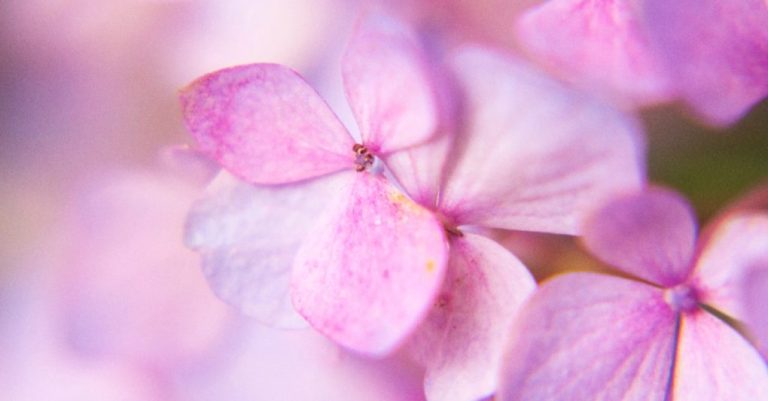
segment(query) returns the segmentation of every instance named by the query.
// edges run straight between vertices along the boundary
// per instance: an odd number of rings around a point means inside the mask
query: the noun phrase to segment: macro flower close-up
[[[249,401],[609,401],[768,401],[768,3],[761,0],[407,0],[114,0],[35,0],[0,4],[0,159],[3,175],[0,185],[0,400]]]

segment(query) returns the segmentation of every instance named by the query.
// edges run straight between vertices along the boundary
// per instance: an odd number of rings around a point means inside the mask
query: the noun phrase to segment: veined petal
[[[683,315],[681,324],[677,356],[673,381],[672,401],[747,401],[764,400],[768,395],[768,369],[756,350],[733,329],[707,312],[700,311],[696,313]]]
[[[438,123],[438,106],[429,67],[415,34],[396,21],[382,16],[369,16],[359,23],[345,54],[342,67],[345,90],[353,112],[360,128],[363,143],[376,153],[383,154],[423,142],[435,133]]]
[[[556,72],[559,76],[588,90],[604,94],[616,101],[631,106],[659,102],[672,96],[668,79],[668,73],[650,45],[648,35],[644,28],[640,3],[635,0],[552,0],[543,3],[525,13],[518,23],[518,38],[523,47],[549,70]]]
[[[411,201],[381,178],[360,172],[336,209],[329,213],[324,224],[309,233],[295,261],[292,279],[292,300],[297,310],[319,331],[345,347],[368,354],[383,355],[394,349],[417,325],[428,311],[442,283],[448,254],[442,226],[432,213]]]
[[[457,139],[454,168],[448,176],[441,197],[441,209],[459,224],[474,224],[499,228],[573,234],[578,232],[582,213],[595,202],[615,192],[639,187],[644,179],[642,156],[644,147],[639,128],[633,120],[595,101],[565,87],[521,62],[485,50],[469,48],[458,54],[456,68],[466,89],[468,118],[464,135]]]
[[[694,214],[687,202],[676,193],[661,189],[651,189],[646,191],[617,197],[596,211],[585,223],[583,236],[584,244],[596,256],[603,261],[620,270],[660,285],[670,287],[680,283],[688,277],[692,269],[692,260],[696,237],[696,223]]]
[[[203,269],[209,284],[218,297],[265,324],[281,327],[301,327],[307,324],[294,310],[289,297],[290,274],[295,256],[301,244],[316,222],[318,216],[329,205],[338,200],[338,195],[354,173],[340,174],[295,184],[280,186],[256,186],[245,183],[223,171],[210,187],[206,196],[195,204],[189,214],[186,225],[186,244],[201,253]]]
[[[648,29],[661,55],[665,58],[677,89],[695,111],[712,124],[731,124],[746,113],[748,109],[768,94],[768,8],[762,0],[644,0],[644,12]]]
[[[497,243],[483,236],[465,233],[463,237],[451,241],[450,257],[445,280],[440,294],[426,319],[417,330],[409,345],[409,349],[426,367],[425,390],[429,401],[456,401],[480,399],[496,392],[497,378],[507,337],[519,308],[535,287],[535,282],[523,264],[508,251]]]
[[[385,163],[397,180],[411,197],[418,203],[427,207],[436,207],[444,171],[454,137],[449,133],[443,133],[428,142],[411,148],[386,155],[384,159]]]
[[[259,184],[278,184],[299,181],[354,167],[353,139],[323,100],[298,74],[286,67],[272,64],[253,64],[221,70],[202,77],[183,90],[180,96],[186,125],[196,140],[201,151],[218,162],[232,173],[248,182]]]
[[[702,301],[737,319],[745,319],[748,312],[743,304],[744,298],[743,288],[748,273],[759,265],[768,267],[768,214],[748,213],[733,214],[720,222],[708,238],[707,243],[698,259],[694,273],[694,279],[699,290]]]
[[[514,329],[501,374],[501,385],[496,397],[501,401],[524,400],[562,400],[577,401],[610,400],[633,401],[664,400],[674,356],[675,314],[665,302],[661,290],[639,282],[593,273],[573,273],[556,278],[542,285],[524,308]]]

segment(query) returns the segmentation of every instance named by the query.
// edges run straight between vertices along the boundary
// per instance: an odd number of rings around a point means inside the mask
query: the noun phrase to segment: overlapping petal
[[[364,173],[358,174],[335,209],[326,216],[327,220],[306,238],[296,258],[292,278],[292,297],[294,306],[315,328],[341,345],[365,353],[379,355],[391,351],[414,329],[428,311],[443,279],[448,253],[442,226],[432,213],[413,202],[380,177]]]
[[[415,34],[397,21],[381,16],[370,16],[360,21],[344,57],[342,69],[346,93],[361,132],[363,143],[376,153],[383,154],[423,142],[435,133],[438,123],[438,108],[430,69]]]
[[[180,95],[186,124],[198,144],[200,150],[237,176],[249,182],[259,184],[278,184],[299,181],[354,167],[353,139],[322,99],[298,74],[286,67],[272,64],[253,64],[221,70],[207,75],[190,84]]]
[[[661,189],[652,189],[644,192],[629,194],[616,198],[595,212],[585,223],[583,240],[586,246],[592,253],[605,262],[625,272],[657,284],[670,287],[680,283],[688,277],[693,267],[692,260],[696,237],[696,224],[693,212],[687,202],[678,195],[670,191]]]
[[[575,273],[560,277],[542,285],[524,308],[514,330],[501,375],[501,385],[496,397],[501,401],[524,400],[556,400],[589,401],[597,399],[631,401],[664,400],[674,356],[674,340],[676,324],[676,315],[665,302],[661,290],[642,283],[605,275],[589,273]]]
[[[601,93],[622,104],[632,106],[659,102],[673,96],[666,68],[651,46],[642,15],[641,1],[628,0],[552,0],[543,3],[525,13],[518,23],[518,38],[523,47],[548,69],[557,73],[560,77],[588,90]]]
[[[186,244],[201,253],[203,270],[213,291],[222,299],[261,322],[280,327],[293,327],[307,325],[294,310],[289,295],[289,284],[294,258],[304,238],[311,233],[317,219],[324,209],[338,200],[340,190],[345,189],[354,173],[338,174],[301,183],[281,186],[254,186],[238,180],[223,171],[210,187],[205,197],[195,204],[189,214],[186,226]]]
[[[496,389],[498,372],[507,336],[520,306],[536,286],[533,279],[521,262],[497,243],[480,235],[466,233],[463,237],[455,239],[451,242],[450,258],[446,277],[440,294],[430,312],[410,341],[409,348],[426,367],[425,390],[429,400],[442,401],[479,399],[493,393]]]
[[[500,228],[574,234],[579,231],[580,213],[595,202],[615,192],[639,187],[644,178],[643,165],[644,146],[638,126],[633,120],[594,100],[569,89],[518,61],[482,49],[468,48],[459,53],[455,65],[466,90],[467,117],[464,135],[458,139],[453,168],[446,181],[445,189],[441,194],[441,208],[460,224],[474,224]]]
[[[755,349],[731,327],[710,314],[703,311],[692,314],[687,314],[682,318],[673,383],[672,400],[677,401],[750,401],[766,399],[768,395],[768,368]]]
[[[749,108],[768,94],[768,7],[760,0],[684,0],[671,2],[666,0],[644,0],[643,14],[657,50],[667,63],[677,90],[693,108],[709,122],[715,124],[730,124],[745,114]]]
[[[757,266],[768,266],[768,215],[755,213],[734,214],[720,222],[708,238],[707,243],[698,259],[693,278],[701,292],[702,301],[737,319],[745,319],[748,312],[745,308],[743,288],[748,273]]]

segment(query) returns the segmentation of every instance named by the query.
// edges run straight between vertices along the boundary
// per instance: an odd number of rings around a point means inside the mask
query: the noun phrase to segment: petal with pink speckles
[[[674,376],[672,381],[673,387],[672,400],[677,401],[716,401],[720,400],[739,401],[764,400],[768,394],[768,368],[756,350],[734,330],[722,321],[703,310],[693,314],[687,314],[682,317]]]
[[[646,17],[648,29],[660,54],[668,63],[672,77],[680,94],[699,115],[712,124],[730,124],[739,119],[756,103],[768,95],[768,7],[760,0],[683,0],[671,2],[667,0],[645,0],[643,11]]]
[[[184,89],[180,96],[186,125],[196,140],[200,150],[237,176],[249,182],[259,184],[278,184],[299,181],[354,167],[353,139],[322,99],[298,74],[286,67],[272,64],[253,64],[225,69],[203,76]]]
[[[327,215],[324,224],[312,231],[304,242],[295,261],[292,279],[292,297],[294,306],[315,328],[341,345],[366,354],[381,355],[392,351],[414,329],[428,311],[442,283],[448,252],[442,226],[432,213],[413,202],[381,178],[367,173],[360,173],[337,208]]]
[[[525,13],[518,23],[518,38],[523,47],[547,68],[563,78],[589,90],[603,94],[618,102],[632,106],[663,101],[672,96],[664,63],[658,58],[649,42],[639,2],[631,0],[551,0],[543,3]]]
[[[659,188],[617,197],[600,208],[586,220],[583,236],[584,244],[598,258],[616,268],[659,285],[670,287],[680,283],[687,278],[692,269],[692,258],[697,234],[695,217],[689,204],[679,195],[671,191]]]
[[[186,244],[202,254],[202,267],[209,284],[216,295],[242,312],[268,325],[280,327],[304,327],[307,323],[294,311],[289,294],[291,271],[295,256],[303,240],[317,222],[317,216],[337,199],[342,190],[346,188],[354,172],[348,172],[295,184],[279,186],[257,186],[245,183],[226,173],[219,174],[202,199],[196,202],[188,216],[186,226]]]
[[[377,154],[384,154],[425,141],[434,134],[438,124],[438,109],[429,66],[415,34],[396,21],[382,16],[370,16],[360,21],[344,56],[342,68],[346,94],[360,129],[364,144]]]
[[[605,275],[590,273],[575,273],[558,277],[544,284],[537,290],[523,309],[514,328],[501,373],[501,384],[496,397],[501,401],[568,400],[572,401],[613,400],[631,401],[664,400],[673,362],[676,315],[665,302],[661,290],[643,283]]]
[[[451,242],[450,257],[445,280],[441,292],[430,313],[415,333],[408,348],[426,367],[425,390],[429,400],[455,401],[480,399],[495,392],[502,354],[508,334],[516,317],[516,313],[523,302],[534,290],[535,282],[523,264],[508,251],[494,241],[479,235],[465,233],[463,237],[454,238]]]
[[[632,119],[594,100],[566,87],[518,60],[477,48],[468,48],[458,54],[456,68],[467,94],[466,102],[467,116],[464,135],[458,138],[453,167],[446,179],[446,184],[441,196],[441,209],[459,224],[474,224],[499,228],[573,234],[578,232],[582,213],[599,200],[616,192],[639,187],[644,179],[644,145],[638,127]]]
[[[758,266],[768,266],[768,214],[742,213],[733,215],[720,221],[707,239],[706,245],[702,251],[695,268],[694,279],[701,292],[700,296],[703,302],[737,319],[744,319],[748,311],[743,303],[744,299],[743,288],[748,273]]]

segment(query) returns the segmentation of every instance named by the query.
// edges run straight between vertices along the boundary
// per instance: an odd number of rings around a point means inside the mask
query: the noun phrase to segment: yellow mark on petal
[[[417,213],[425,211],[423,208],[409,198],[404,194],[398,191],[391,191],[387,194],[389,199],[394,205],[399,207],[410,213]]]
[[[435,264],[434,260],[430,259],[429,259],[426,264],[426,271],[429,273],[433,273],[435,269]]]

